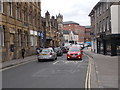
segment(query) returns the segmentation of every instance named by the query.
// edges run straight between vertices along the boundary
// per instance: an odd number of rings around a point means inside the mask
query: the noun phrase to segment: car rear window
[[[79,52],[81,50],[78,48],[70,48],[69,51],[72,52]]]
[[[43,49],[42,52],[46,52],[47,53],[51,51],[50,49]]]

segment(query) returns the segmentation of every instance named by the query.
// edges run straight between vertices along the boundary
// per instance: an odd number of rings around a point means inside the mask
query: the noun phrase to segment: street
[[[59,58],[55,61],[50,61],[38,62],[37,60],[23,65],[18,66],[14,68],[13,68],[3,71],[2,75],[3,75],[2,82],[3,80],[3,88],[85,88],[85,84],[86,76],[87,72],[88,60],[87,56],[83,55],[83,60],[79,61],[80,60],[69,60],[69,62],[66,58],[66,54],[62,55],[64,56],[57,57]]]

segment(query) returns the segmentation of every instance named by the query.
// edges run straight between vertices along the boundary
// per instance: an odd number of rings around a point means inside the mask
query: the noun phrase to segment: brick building
[[[41,2],[3,2],[0,0],[0,38],[0,46],[2,54],[2,59],[1,61],[11,60],[14,59],[21,58],[21,49],[24,48],[25,48],[26,51],[25,56],[29,56],[30,55],[35,54],[35,51],[39,41],[38,40],[38,31],[41,30]]]
[[[91,42],[91,26],[83,26],[85,27],[85,31],[84,42],[86,43],[87,42]]]
[[[67,30],[76,32],[77,34],[78,32],[79,37],[78,42],[83,43],[84,43],[85,29],[85,27],[78,24],[78,23],[71,21],[66,21],[68,22],[63,22],[63,30]]]

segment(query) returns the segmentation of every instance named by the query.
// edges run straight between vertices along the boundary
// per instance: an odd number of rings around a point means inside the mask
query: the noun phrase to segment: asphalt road
[[[37,60],[14,68],[3,71],[2,76],[3,88],[85,88],[86,72],[87,74],[88,59],[87,57],[83,55],[83,60],[81,61],[77,60],[73,60],[67,61],[66,59],[66,55],[62,55],[64,56],[58,57],[59,58],[55,61],[37,62]]]

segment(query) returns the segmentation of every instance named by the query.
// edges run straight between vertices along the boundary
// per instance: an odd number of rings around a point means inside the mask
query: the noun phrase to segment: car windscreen
[[[79,52],[81,50],[78,48],[70,48],[69,51],[72,52]]]

